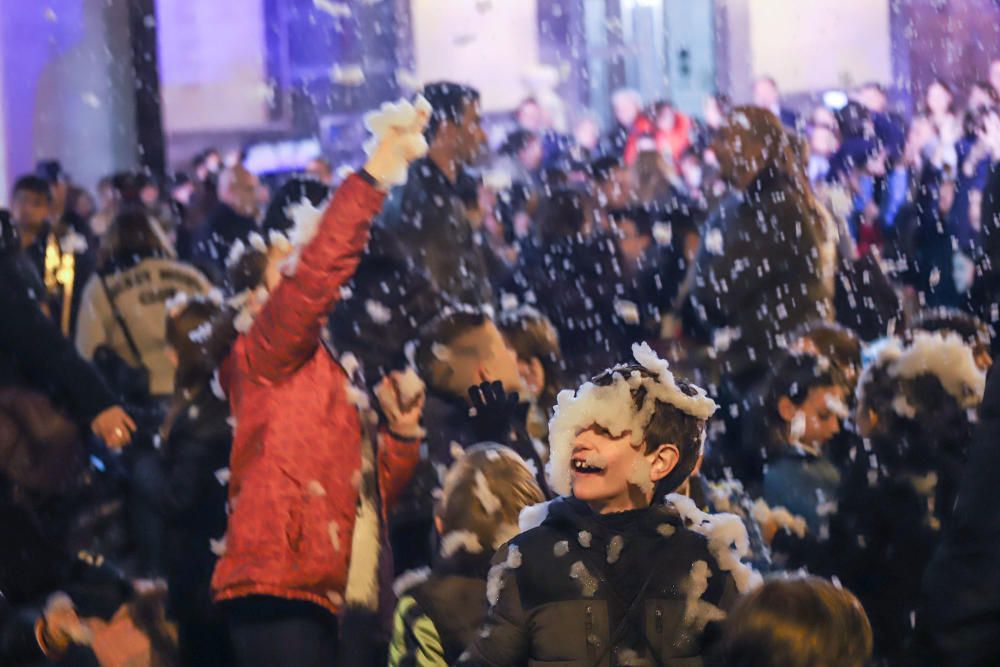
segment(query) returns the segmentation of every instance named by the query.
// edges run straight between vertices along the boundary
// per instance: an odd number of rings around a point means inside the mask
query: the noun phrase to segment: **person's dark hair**
[[[543,245],[561,242],[582,232],[584,227],[585,217],[585,208],[582,194],[576,191],[568,189],[557,189],[540,202],[537,214],[537,230],[539,239]]]
[[[15,182],[12,192],[12,197],[17,195],[20,192],[25,192],[45,197],[50,203],[52,200],[52,194],[49,182],[33,174],[20,176]]]
[[[204,391],[210,391],[210,383],[214,373],[230,350],[237,334],[233,324],[235,313],[231,308],[221,305],[206,297],[192,297],[174,310],[167,313],[165,336],[166,343],[176,351],[178,364],[175,374],[175,389],[170,408],[164,423],[163,433],[167,436],[178,415]],[[207,329],[207,334],[197,336],[196,331]]]
[[[41,160],[36,164],[35,175],[51,184],[62,182],[68,182],[68,177],[60,161],[56,160]]]
[[[532,142],[538,140],[537,135],[532,131],[520,128],[517,128],[509,133],[499,151],[503,155],[515,156]]]
[[[998,103],[1000,103],[1000,95],[988,81],[975,81],[970,88],[977,88],[984,91],[991,100],[991,106],[994,106]]]
[[[421,328],[413,360],[420,375],[427,380],[435,379],[447,364],[442,364],[440,348],[446,348],[462,335],[485,324],[489,319],[485,313],[477,309],[469,307],[455,310],[449,310],[437,316]]]
[[[715,93],[711,96],[715,101],[721,114],[725,117],[730,113],[733,105],[731,97],[724,93]]]
[[[289,208],[306,200],[313,206],[318,208],[330,198],[330,188],[316,180],[311,178],[292,178],[283,185],[272,198],[266,211],[263,223],[263,230],[266,234],[271,231],[286,233],[294,226],[294,222],[289,215]]]
[[[866,107],[859,102],[855,101],[851,101],[835,113],[835,115],[840,133],[843,139],[854,138],[863,138],[868,139],[870,118],[870,113]]]
[[[723,636],[719,646],[720,662],[728,667],[864,667],[873,652],[873,633],[865,611],[853,594],[822,579],[806,578],[774,579],[738,600],[723,624]]]
[[[926,100],[927,92],[935,85],[942,87],[947,92],[951,98],[951,102],[948,109],[948,112],[953,113],[955,112],[956,99],[954,87],[942,78],[937,77],[933,79],[925,90],[921,103],[929,113],[929,109],[926,109]]]
[[[785,355],[775,363],[765,381],[762,394],[763,404],[757,425],[759,438],[755,442],[755,446],[765,446],[771,454],[778,453],[789,445],[787,435],[788,425],[777,410],[781,397],[788,397],[796,407],[806,401],[811,390],[822,387],[839,386],[828,359],[824,357],[808,353],[791,353]]]
[[[137,206],[126,206],[113,220],[108,230],[102,249],[102,262],[106,267],[108,263],[127,265],[138,259],[165,255],[169,251],[164,245],[163,237],[154,227],[157,223],[152,219],[144,208]]]
[[[862,347],[860,338],[854,331],[836,323],[822,320],[814,320],[796,329],[792,335],[793,339],[806,339],[812,343],[820,354],[826,357],[838,368],[849,366],[859,368],[861,364],[861,355]]]
[[[505,311],[499,316],[498,326],[508,343],[515,351],[519,359],[527,361],[538,358],[545,373],[545,386],[538,397],[539,405],[547,414],[556,403],[556,395],[561,385],[560,380],[561,353],[557,331],[550,320],[535,309],[528,306],[523,306],[514,310]]]
[[[598,158],[591,163],[589,171],[591,176],[596,183],[602,183],[608,180],[615,171],[625,165],[619,156],[610,155]]]
[[[242,254],[232,263],[227,263],[227,283],[231,291],[236,295],[248,290],[253,290],[264,284],[269,259],[267,253],[248,246]]]
[[[469,103],[478,103],[480,99],[480,93],[472,87],[452,82],[434,82],[426,85],[421,93],[430,104],[433,110],[425,130],[425,135],[429,141],[433,140],[441,124],[445,122],[459,123]]]
[[[905,378],[891,372],[888,363],[879,364],[875,362],[862,376],[858,387],[859,411],[874,414],[875,418],[869,439],[881,469],[891,477],[902,471],[924,473],[933,471],[952,479],[957,473],[972,436],[973,425],[968,411],[945,388],[934,373],[924,373],[914,377]],[[951,508],[940,507],[943,512]]]
[[[868,81],[860,86],[859,90],[875,90],[885,97],[887,95],[887,91],[884,85],[878,82],[874,81]]]
[[[0,209],[0,257],[20,251],[20,243],[18,231],[9,212],[5,209]]]
[[[992,338],[989,327],[981,319],[967,312],[955,308],[939,307],[922,310],[918,313],[910,324],[910,331],[940,332],[944,333],[953,332],[960,336],[966,344],[973,347],[984,345],[989,346]]]
[[[615,209],[609,212],[611,220],[617,223],[627,220],[631,220],[634,224],[639,234],[643,236],[652,236],[654,227],[658,222],[668,222],[670,217],[666,212],[659,208],[654,206],[635,206],[623,209]]]
[[[660,499],[678,489],[691,475],[701,455],[707,421],[688,414],[673,405],[657,400],[655,410],[644,432],[646,448],[644,453],[649,454],[665,444],[676,445],[680,457],[673,470],[656,484],[654,499]],[[628,377],[637,371],[643,378],[657,380],[657,376],[639,364],[631,363],[608,370],[592,379],[592,383],[597,386],[611,386],[616,380],[616,375]],[[631,392],[634,406],[637,411],[644,405],[647,395],[647,389],[641,385]],[[675,377],[676,386],[687,396],[697,396],[695,387],[683,379]]]

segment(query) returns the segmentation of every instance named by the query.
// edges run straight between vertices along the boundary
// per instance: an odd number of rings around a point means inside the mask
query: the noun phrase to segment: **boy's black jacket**
[[[738,596],[733,576],[722,570],[710,551],[706,538],[684,527],[684,521],[670,505],[607,515],[596,515],[585,503],[562,497],[549,504],[548,515],[539,527],[520,534],[496,555],[489,588],[492,594],[499,584],[499,594],[482,632],[459,665],[517,665],[556,664],[563,667],[619,664],[631,651],[652,665],[702,665],[704,626],[709,617],[721,617]],[[699,596],[698,582],[705,579],[692,572],[707,572],[707,590]]]

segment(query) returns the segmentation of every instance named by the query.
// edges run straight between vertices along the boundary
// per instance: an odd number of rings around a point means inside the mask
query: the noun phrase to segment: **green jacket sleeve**
[[[431,619],[426,615],[413,597],[407,595],[400,598],[394,614],[392,636],[389,648],[388,667],[446,667],[443,650],[437,630]]]

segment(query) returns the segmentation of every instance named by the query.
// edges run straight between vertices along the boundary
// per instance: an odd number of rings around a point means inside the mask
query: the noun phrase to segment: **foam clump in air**
[[[654,414],[657,401],[668,404],[695,418],[707,420],[714,414],[718,405],[698,386],[693,396],[686,395],[677,384],[667,362],[659,357],[646,343],[632,345],[634,360],[654,377],[646,377],[634,370],[626,376],[625,366],[612,369],[614,380],[609,386],[598,386],[588,381],[576,391],[567,390],[560,393],[550,426],[551,459],[549,465],[550,484],[560,495],[571,494],[571,460],[574,440],[580,432],[596,424],[618,437],[630,433],[632,447],[639,448],[643,442],[645,430]],[[647,392],[642,406],[636,410],[631,393],[642,386]],[[629,479],[642,488],[649,488],[652,484],[651,480]]]
[[[363,146],[367,155],[371,155],[385,134],[392,130],[398,131],[403,137],[398,150],[410,160],[422,157],[427,153],[429,146],[423,134],[423,130],[433,110],[430,104],[422,95],[418,95],[412,103],[404,99],[397,102],[385,102],[380,108],[365,115],[364,122],[367,129],[371,132],[372,136]],[[387,185],[405,184],[407,175],[407,160],[400,160],[395,172],[386,176]]]

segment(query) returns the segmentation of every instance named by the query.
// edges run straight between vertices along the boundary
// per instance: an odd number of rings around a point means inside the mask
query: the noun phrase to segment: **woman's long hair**
[[[158,223],[152,219],[144,208],[132,205],[122,210],[112,221],[99,253],[99,265],[104,272],[132,266],[145,259],[152,257],[164,257],[172,255],[172,251],[162,231],[158,227]]]

